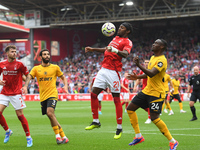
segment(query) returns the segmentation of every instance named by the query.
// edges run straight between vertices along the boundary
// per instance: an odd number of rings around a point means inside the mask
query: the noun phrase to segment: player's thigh
[[[55,110],[57,102],[57,99],[55,98],[49,98],[47,101],[47,111],[49,107],[50,108],[54,108],[52,109]]]
[[[106,89],[108,84],[107,85],[106,78],[106,73],[104,69],[103,68],[101,69],[100,70],[97,75],[95,79],[92,87],[94,87],[102,89]]]
[[[160,114],[162,110],[162,107],[164,100],[163,98],[153,97],[155,96],[149,96],[148,101],[149,101],[149,105],[150,113],[153,113]]]
[[[182,102],[179,94],[176,94],[175,96],[174,94],[174,98],[178,100],[180,104],[180,102]]]
[[[148,98],[147,95],[141,92],[140,92],[131,100],[131,104],[132,103],[144,109],[149,107],[147,99]]]
[[[106,81],[111,91],[111,93],[120,93],[121,84],[120,83],[120,77],[118,72],[117,74],[117,72],[113,70],[109,70],[107,69],[105,76],[106,77]]]
[[[11,96],[10,97],[10,102],[13,106],[15,110],[19,110],[27,107],[26,106],[26,105],[21,94],[17,94],[19,95]]]
[[[2,94],[0,94],[0,105],[1,105],[0,109],[1,113],[5,108],[6,107],[8,107],[10,102],[10,97]]]
[[[103,93],[99,93],[98,98],[97,96],[98,100],[98,101],[102,101],[103,99]]]
[[[41,106],[41,110],[43,116],[44,115],[47,113],[47,100],[43,100],[45,101],[40,102]]]

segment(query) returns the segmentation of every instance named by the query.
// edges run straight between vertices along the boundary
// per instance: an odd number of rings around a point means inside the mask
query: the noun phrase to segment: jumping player
[[[99,128],[101,126],[98,115],[98,101],[97,97],[100,92],[108,87],[111,91],[114,101],[116,110],[117,130],[115,136],[114,134],[114,139],[118,139],[121,137],[122,133],[122,105],[120,99],[120,88],[121,90],[120,81],[120,77],[119,72],[121,72],[122,68],[122,61],[121,63],[122,58],[126,58],[129,54],[131,50],[132,46],[132,42],[129,40],[128,35],[132,33],[133,29],[132,25],[129,23],[125,22],[120,25],[120,26],[117,33],[117,36],[113,38],[113,39],[106,48],[97,48],[87,47],[85,48],[85,52],[99,52],[104,53],[104,59],[102,63],[102,67],[98,73],[94,82],[91,94],[91,108],[93,117],[93,121],[90,125],[85,128],[87,130],[91,130],[95,128]]]

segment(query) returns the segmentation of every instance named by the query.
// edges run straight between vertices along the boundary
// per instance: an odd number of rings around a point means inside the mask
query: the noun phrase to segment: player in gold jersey
[[[152,51],[154,52],[154,56],[151,57],[149,62],[148,69],[147,69],[142,65],[139,62],[139,58],[135,57],[133,61],[135,62],[136,66],[137,66],[146,74],[140,75],[136,75],[133,71],[133,74],[128,74],[128,79],[133,80],[147,78],[147,86],[133,98],[131,102],[128,106],[127,108],[127,112],[129,116],[131,124],[134,129],[136,136],[133,141],[129,144],[130,146],[135,145],[144,141],[144,138],[141,133],[139,127],[137,115],[135,111],[139,108],[144,108],[142,109],[149,108],[150,110],[150,116],[152,121],[169,141],[170,145],[170,150],[175,150],[178,145],[178,141],[175,140],[171,135],[166,125],[159,117],[159,116],[161,112],[162,106],[165,96],[164,78],[167,67],[167,60],[164,55],[163,53],[166,49],[167,45],[166,41],[162,39],[157,39],[152,46]]]
[[[170,75],[166,73],[164,77],[164,81],[166,81],[164,83],[166,94],[164,102],[162,108],[163,111],[163,108],[165,113],[168,113],[167,109],[169,109],[170,113],[169,111],[169,115],[173,115],[174,113],[171,108],[169,102],[167,100],[168,93],[169,91],[169,87],[168,83],[170,83],[170,86],[173,87],[173,85],[171,81]],[[166,104],[166,108],[164,109],[164,105]]]
[[[68,143],[68,139],[65,135],[63,131],[61,126],[57,120],[54,112],[55,110],[58,98],[58,92],[56,88],[56,81],[57,77],[60,77],[63,81],[64,85],[64,89],[68,94],[68,86],[67,81],[65,77],[61,71],[59,66],[57,65],[51,64],[49,63],[50,59],[50,54],[48,49],[44,49],[40,51],[40,57],[42,61],[41,65],[40,65],[33,67],[25,82],[25,84],[22,90],[24,94],[27,94],[27,88],[30,81],[30,80],[35,78],[36,77],[39,84],[40,101],[41,103],[42,115],[46,114],[50,120],[51,124],[56,136],[56,140],[57,144],[61,144]]]
[[[178,100],[179,101],[180,113],[184,113],[187,112],[183,110],[183,107],[181,99],[179,93],[180,87],[180,83],[179,79],[178,81],[179,77],[177,74],[173,80],[172,78],[173,90],[171,90],[170,99],[169,103],[171,103],[174,98]]]

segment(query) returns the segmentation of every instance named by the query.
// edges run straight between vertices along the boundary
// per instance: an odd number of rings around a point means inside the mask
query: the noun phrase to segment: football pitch
[[[77,150],[159,150],[169,150],[169,145],[168,140],[164,137],[153,123],[149,124],[145,124],[147,117],[147,113],[141,109],[137,110],[138,118],[141,132],[145,139],[143,143],[133,146],[128,145],[133,139],[135,135],[129,120],[127,113],[123,113],[123,133],[121,138],[117,140],[113,138],[116,130],[115,107],[113,102],[103,101],[102,104],[102,115],[100,115],[101,128],[91,130],[87,132],[84,128],[92,122],[92,118],[90,106],[90,101],[70,101],[64,102],[60,101],[57,103],[56,114],[57,118],[63,129],[66,135],[69,139],[69,143],[60,145],[56,144],[55,136],[53,130],[50,125],[49,119],[45,116],[41,116],[40,102],[36,101],[26,102],[27,107],[24,111],[25,116],[28,120],[31,134],[33,141],[33,147],[29,148],[26,147],[26,141],[25,134],[12,106],[8,107],[4,112],[4,115],[10,128],[13,132],[13,134],[10,138],[9,142],[5,144],[3,143],[5,131],[0,126],[0,150],[20,150],[24,149],[41,150],[56,150],[60,149]],[[160,117],[167,125],[172,135],[179,143],[178,150],[200,150],[200,105],[197,101],[195,105],[197,112],[197,116],[199,120],[191,122],[189,121],[192,117],[188,102],[183,102],[183,109],[187,111],[186,113],[180,113],[178,102],[172,102],[171,106],[175,114],[171,116],[167,114],[163,113]]]

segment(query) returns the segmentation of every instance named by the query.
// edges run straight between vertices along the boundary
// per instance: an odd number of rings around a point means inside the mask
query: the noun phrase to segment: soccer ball
[[[101,30],[103,34],[104,35],[108,37],[112,36],[112,34],[113,36],[116,30],[115,25],[112,23],[108,22],[104,24],[103,25]]]

